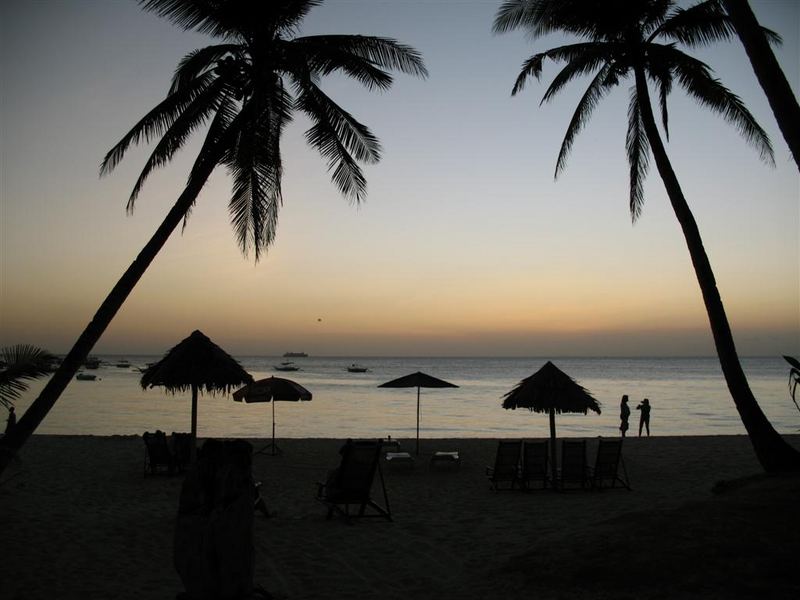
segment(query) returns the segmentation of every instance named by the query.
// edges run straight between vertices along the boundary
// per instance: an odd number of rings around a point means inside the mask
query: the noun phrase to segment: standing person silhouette
[[[628,395],[623,395],[621,400],[620,409],[620,415],[621,423],[619,428],[621,432],[621,436],[624,438],[629,427],[630,409],[628,405]]]
[[[650,435],[650,427],[649,427],[651,407],[647,398],[645,398],[636,408],[641,412],[640,416],[639,429],[639,435],[641,438],[643,425],[646,429],[648,438]]]

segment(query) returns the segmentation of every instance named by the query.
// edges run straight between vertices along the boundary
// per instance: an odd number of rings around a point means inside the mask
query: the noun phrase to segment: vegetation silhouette
[[[55,357],[46,350],[32,345],[24,344],[19,344],[0,348],[0,360],[3,365],[0,371],[0,405],[10,409],[22,393],[28,389],[27,381],[46,375],[51,371],[51,364]]]
[[[800,170],[800,108],[788,81],[771,49],[768,37],[758,22],[747,0],[721,0],[746,51],[754,72],[766,96],[784,138]]]
[[[110,173],[133,144],[158,140],[132,191],[127,208],[131,211],[144,182],[152,171],[167,164],[194,132],[207,125],[206,137],[190,171],[186,187],[157,230],[108,295],[55,374],[17,424],[13,434],[0,441],[0,473],[48,413],[152,261],[182,220],[185,224],[200,191],[217,165],[225,166],[233,179],[229,210],[241,250],[246,256],[251,249],[257,261],[273,242],[281,203],[282,158],[280,151],[281,135],[295,112],[302,112],[313,122],[305,138],[327,160],[333,181],[346,198],[357,203],[365,198],[366,181],[359,164],[379,161],[381,148],[372,132],[321,90],[318,80],[335,72],[351,77],[371,90],[385,90],[392,84],[391,69],[424,78],[428,75],[419,52],[390,38],[356,35],[326,35],[293,37],[305,16],[323,0],[276,0],[269,2],[182,0],[139,0],[142,8],[165,18],[184,30],[193,30],[220,39],[221,43],[194,50],[179,62],[166,98],[148,113],[113,147],[102,162],[101,174]]]
[[[526,60],[512,90],[512,96],[521,91],[530,77],[540,78],[545,59],[566,63],[547,88],[541,103],[551,100],[568,82],[585,75],[593,74],[590,84],[581,98],[570,122],[557,159],[556,176],[562,171],[576,136],[589,119],[594,108],[606,94],[629,75],[635,80],[630,92],[626,146],[630,169],[630,209],[634,222],[640,214],[644,201],[643,183],[647,172],[651,152],[686,241],[709,319],[718,357],[731,395],[762,466],[768,472],[800,470],[800,454],[779,435],[763,413],[750,388],[739,359],[730,326],[698,226],[684,195],[665,148],[652,111],[648,79],[655,83],[665,135],[669,139],[667,99],[675,83],[684,88],[695,100],[719,114],[736,127],[748,143],[758,151],[762,160],[773,164],[773,152],[769,139],[739,98],[715,79],[709,66],[680,50],[678,44],[693,48],[732,38],[734,29],[718,0],[706,0],[685,9],[675,6],[674,0],[504,0],[494,20],[494,32],[522,29],[534,39],[555,31],[576,36],[582,41],[537,53]],[[765,30],[765,34],[775,39],[775,34]]]

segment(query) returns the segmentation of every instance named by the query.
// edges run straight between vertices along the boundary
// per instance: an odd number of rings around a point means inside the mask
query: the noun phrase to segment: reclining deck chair
[[[587,489],[590,485],[586,456],[586,440],[562,440],[562,441],[562,454],[560,474],[557,483],[559,489],[564,490],[571,485],[577,486],[577,489]]]
[[[336,511],[346,518],[355,517],[381,517],[391,521],[391,512],[382,471],[380,466],[381,442],[348,440],[340,451],[342,458],[338,468],[330,472],[326,482],[318,484],[317,499],[328,506],[327,518],[330,519]],[[385,506],[380,505],[372,499],[371,492],[376,469],[378,473]],[[357,506],[356,514],[351,513],[350,506]],[[370,515],[366,513],[367,507],[376,511]]]
[[[165,468],[167,473],[171,475],[175,472],[175,464],[174,457],[169,447],[166,435],[163,431],[158,430],[154,433],[146,432],[142,435],[145,447],[144,474],[157,474],[160,468]]]
[[[626,470],[622,456],[622,439],[604,439],[600,438],[597,451],[596,462],[594,468],[590,470],[590,481],[593,489],[602,489],[606,487],[616,488],[618,483],[627,490],[631,490]],[[622,468],[622,476],[619,471],[620,465]]]
[[[486,467],[486,474],[490,482],[490,489],[497,491],[501,489],[499,484],[506,483],[510,484],[508,489],[513,489],[519,482],[519,466],[522,447],[522,441],[510,441],[500,440],[498,444],[494,467]]]
[[[531,489],[531,483],[539,483],[543,490],[547,485],[549,480],[548,471],[548,442],[546,441],[528,442],[523,442],[523,448],[522,465],[520,478],[521,484],[524,489]]]

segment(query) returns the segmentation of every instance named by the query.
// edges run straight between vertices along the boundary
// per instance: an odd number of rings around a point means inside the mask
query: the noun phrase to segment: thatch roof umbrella
[[[191,422],[191,459],[194,463],[196,450],[197,408],[198,391],[214,394],[219,392],[224,394],[241,385],[252,382],[253,378],[240,366],[238,362],[197,329],[191,335],[167,352],[163,358],[145,370],[141,378],[141,384],[144,389],[161,386],[168,392],[173,394],[191,389],[192,393]]]
[[[416,441],[416,454],[419,455],[419,430],[420,408],[420,387],[433,388],[457,388],[458,386],[419,371],[382,384],[377,387],[386,388],[402,388],[417,387],[417,418]]]
[[[555,366],[552,362],[548,361],[540,370],[522,381],[513,389],[505,395],[502,406],[506,409],[526,408],[533,412],[548,413],[550,418],[551,460],[552,478],[555,483],[557,477],[556,454],[556,438],[555,413],[587,413],[588,409],[600,414],[601,410],[599,402],[574,380]]]

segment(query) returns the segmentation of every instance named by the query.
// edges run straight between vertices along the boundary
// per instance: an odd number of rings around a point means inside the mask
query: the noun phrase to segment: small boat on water
[[[88,369],[92,369],[92,370],[100,368],[100,359],[92,356],[88,356],[84,362],[84,367]]]
[[[284,361],[279,364],[274,366],[275,370],[288,372],[291,371],[298,371],[299,367],[293,362],[289,361]]]
[[[121,368],[130,368],[131,365],[129,361],[125,359],[120,359],[115,365],[116,367]]]
[[[283,354],[284,359],[285,358],[303,358],[308,357],[308,354],[304,352],[287,352]]]
[[[353,373],[364,373],[368,371],[368,368],[362,365],[356,364],[358,363],[354,363],[347,367],[347,371]]]
[[[75,376],[77,380],[88,381],[94,381],[97,379],[97,375],[93,374],[85,373],[79,373]]]

